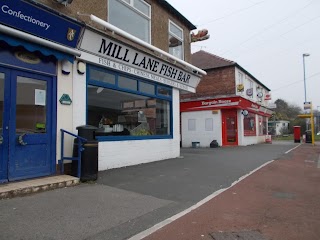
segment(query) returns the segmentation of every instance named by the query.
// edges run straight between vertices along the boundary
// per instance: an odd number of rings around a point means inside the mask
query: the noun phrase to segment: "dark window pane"
[[[140,82],[139,85],[139,91],[145,93],[155,95],[155,87],[154,85],[142,82]]]
[[[99,87],[91,85],[88,85],[88,107],[88,117],[87,124],[99,127],[98,136],[107,136],[130,135],[135,136],[158,135],[170,135],[170,125],[171,113],[170,102],[149,97],[114,90],[105,88],[99,94],[97,91]]]
[[[115,76],[106,72],[97,70],[95,69],[90,68],[90,79],[92,80],[104,82],[110,84],[115,84]]]
[[[137,80],[135,80],[121,76],[119,76],[118,81],[118,87],[121,88],[127,89],[135,91],[137,91]]]
[[[138,13],[129,6],[116,0],[111,0],[113,1],[109,1],[109,22],[114,25],[123,30],[129,33],[146,42],[150,43],[150,21],[147,17],[143,15]]]
[[[158,95],[167,96],[171,96],[172,94],[172,93],[171,89],[170,89],[163,87],[158,87]]]

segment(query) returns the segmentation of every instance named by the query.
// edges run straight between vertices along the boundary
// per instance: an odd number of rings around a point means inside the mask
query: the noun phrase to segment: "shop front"
[[[14,0],[10,1],[3,1],[0,5],[0,132],[0,182],[5,182],[50,175],[55,173],[56,167],[56,143],[57,121],[57,92],[58,66],[60,61],[68,61],[73,62],[74,56],[81,55],[79,51],[75,50],[81,26],[43,8],[39,5],[24,1]]]
[[[267,134],[267,120],[271,115],[272,111],[262,106],[241,97],[230,97],[226,98],[220,98],[191,101],[183,101],[180,105],[181,117],[182,127],[181,125],[182,145],[184,147],[191,147],[193,142],[199,142],[200,147],[209,147],[212,141],[217,141],[220,146],[233,146],[242,145],[242,146],[264,142]]]
[[[78,71],[78,76],[74,79],[73,97],[78,108],[74,115],[74,126],[86,124],[97,127],[96,138],[99,142],[99,171],[109,169],[178,157],[180,153],[179,112],[179,90],[194,92],[200,80],[200,76],[187,71],[175,65],[150,55],[137,48],[124,44],[117,40],[108,37],[90,29],[86,29],[80,45],[81,55],[77,60],[78,66],[85,66],[82,73]]]

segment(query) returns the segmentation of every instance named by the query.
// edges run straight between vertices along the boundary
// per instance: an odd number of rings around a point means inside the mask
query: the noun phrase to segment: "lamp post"
[[[317,122],[317,133],[320,132],[320,113],[318,109],[320,106],[317,106],[317,114],[316,118]]]
[[[303,67],[304,83],[304,103],[308,102],[307,101],[306,88],[306,84],[305,69],[305,57],[307,57],[311,55],[307,53],[304,53],[303,56]],[[308,130],[308,122],[306,118],[306,130]]]
[[[305,103],[307,101],[306,92],[306,84],[305,69],[305,57],[307,57],[311,55],[307,53],[304,53],[303,56],[303,67],[304,81],[304,91]]]

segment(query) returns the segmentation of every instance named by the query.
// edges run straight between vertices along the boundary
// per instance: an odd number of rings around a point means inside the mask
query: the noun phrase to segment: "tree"
[[[288,104],[285,100],[281,99],[277,99],[275,102],[276,106],[277,106],[275,110],[275,120],[288,120],[290,121],[296,118],[298,114],[300,114],[302,113],[302,109],[298,106],[293,104]]]
[[[305,121],[304,119],[298,118],[298,115],[303,113],[302,109],[299,106],[292,104],[287,103],[285,100],[281,99],[277,99],[275,102],[276,106],[274,117],[270,117],[269,121],[273,121],[273,120],[277,121],[282,120],[286,120],[290,121],[289,126],[289,132],[287,133],[292,133],[293,131],[293,126],[301,126],[301,132],[303,132],[306,130]]]

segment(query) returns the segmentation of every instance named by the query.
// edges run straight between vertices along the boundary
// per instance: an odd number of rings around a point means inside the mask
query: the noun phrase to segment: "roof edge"
[[[176,16],[181,19],[181,21],[187,25],[190,30],[194,30],[198,28],[193,24],[177,10],[170,4],[165,0],[158,0],[158,3],[165,8],[170,12],[171,12]]]

